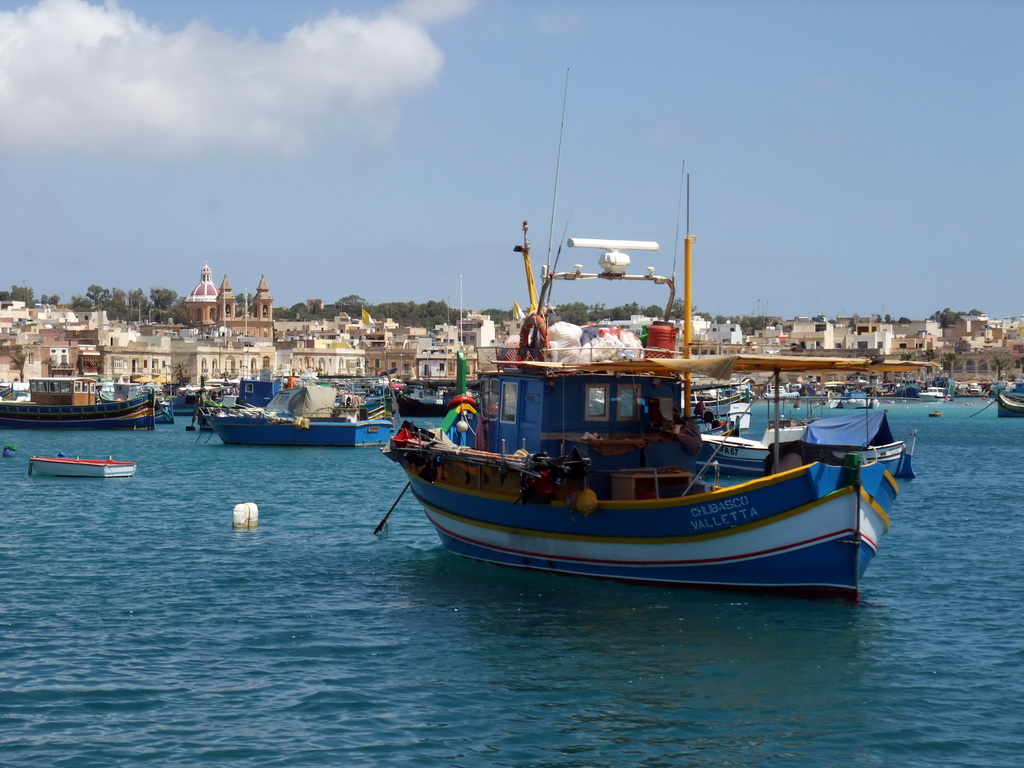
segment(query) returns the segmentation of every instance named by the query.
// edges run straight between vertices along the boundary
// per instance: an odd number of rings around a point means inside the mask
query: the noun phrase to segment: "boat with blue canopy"
[[[886,413],[881,410],[867,410],[859,413],[835,417],[806,420],[783,419],[778,435],[782,455],[799,455],[803,464],[814,460],[842,466],[848,453],[858,453],[864,462],[881,462],[894,477],[907,479],[916,477],[911,460],[917,431],[911,431],[911,443],[896,439],[891,431]],[[746,475],[763,475],[771,469],[767,465],[771,458],[776,437],[775,425],[769,424],[761,440],[750,439],[732,432],[725,434],[703,433],[702,461],[716,461],[723,473]]]
[[[383,402],[361,402],[350,405],[338,405],[336,390],[331,386],[308,383],[301,386],[280,389],[263,408],[241,406],[232,408],[217,407],[203,410],[205,424],[226,444],[237,445],[318,446],[365,446],[386,444],[391,435],[392,419]]]

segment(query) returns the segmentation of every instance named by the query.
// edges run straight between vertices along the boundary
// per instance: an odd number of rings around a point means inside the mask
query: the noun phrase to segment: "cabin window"
[[[619,385],[618,389],[617,420],[636,420],[638,416],[638,389],[636,385]]]
[[[518,395],[518,382],[505,382],[502,389],[501,416],[500,421],[508,423],[514,423],[516,418]]]
[[[600,420],[607,421],[609,417],[608,410],[608,384],[587,384],[585,398],[585,419],[590,420]]]
[[[482,413],[484,417],[489,420],[494,420],[498,418],[499,402],[498,398],[499,390],[499,383],[497,379],[489,378],[483,381],[481,385],[480,390]]]

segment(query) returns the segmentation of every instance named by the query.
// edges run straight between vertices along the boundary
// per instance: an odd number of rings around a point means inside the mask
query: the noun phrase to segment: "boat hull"
[[[156,408],[155,397],[148,395],[124,401],[102,401],[92,405],[43,405],[30,402],[0,402],[0,428],[115,429],[155,429]]]
[[[106,460],[93,460],[65,458],[31,457],[29,461],[29,474],[71,477],[89,477],[110,478],[133,477],[137,467],[134,462],[121,462],[110,459]]]
[[[997,396],[997,413],[998,417],[1024,417],[1024,398],[1020,398],[1006,395],[1000,392]]]
[[[391,419],[374,419],[358,421],[342,421],[314,419],[294,421],[272,421],[265,418],[213,414],[207,414],[207,424],[225,444],[234,445],[313,446],[328,446],[349,447],[386,445],[391,435],[392,423]]]
[[[696,495],[652,500],[602,501],[590,515],[570,512],[563,500],[539,504],[523,502],[515,472],[510,472],[494,487],[501,475],[448,459],[431,483],[407,467],[412,489],[447,550],[461,556],[515,568],[669,586],[734,589],[857,598],[861,578],[889,526],[888,511],[897,491],[895,482],[879,463],[860,468],[861,485],[844,485],[844,468],[815,464],[759,480]],[[483,482],[491,484],[487,489],[473,488]]]

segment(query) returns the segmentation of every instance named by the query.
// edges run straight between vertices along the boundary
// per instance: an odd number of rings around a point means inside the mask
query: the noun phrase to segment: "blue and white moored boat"
[[[783,420],[778,430],[770,423],[761,440],[748,439],[737,435],[704,433],[701,461],[715,461],[725,474],[764,475],[776,441],[782,445],[782,455],[798,455],[804,464],[819,461],[842,466],[848,453],[858,453],[864,463],[881,462],[895,478],[912,478],[916,476],[912,464],[913,443],[917,432],[911,431],[911,445],[894,438],[884,410],[873,410],[857,414],[804,421]]]
[[[808,367],[805,358],[737,355],[692,359],[638,356],[632,348],[625,359],[583,363],[547,362],[545,301],[555,280],[608,279],[622,283],[633,280],[675,287],[670,277],[625,274],[629,261],[622,249],[655,250],[656,243],[569,239],[569,246],[602,248],[601,273],[547,273],[539,302],[533,288],[527,241],[521,246],[530,282],[531,313],[524,323],[518,355],[498,354],[493,371],[480,371],[480,409],[472,447],[458,445],[445,434],[404,423],[384,452],[404,469],[411,489],[450,553],[514,568],[660,585],[735,589],[858,598],[863,575],[889,526],[889,514],[898,486],[881,463],[861,464],[854,455],[845,467],[814,462],[726,488],[701,475],[699,430],[693,417],[675,418],[674,409],[681,403],[688,412],[690,375],[700,374],[725,382],[735,373]],[[870,361],[814,358],[814,369],[871,370]],[[686,237],[687,266],[693,238]]]
[[[297,446],[362,446],[386,444],[391,436],[392,420],[383,405],[365,404],[357,406],[339,406],[336,402],[336,392],[333,387],[308,384],[303,386],[280,390],[264,408],[213,408],[203,411],[207,426],[226,444]]]

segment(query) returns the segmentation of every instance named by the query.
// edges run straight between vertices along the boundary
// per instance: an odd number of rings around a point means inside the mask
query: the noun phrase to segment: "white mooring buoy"
[[[255,529],[258,525],[258,508],[256,504],[251,502],[237,504],[233,510],[233,522],[232,526],[234,529],[247,530]]]

